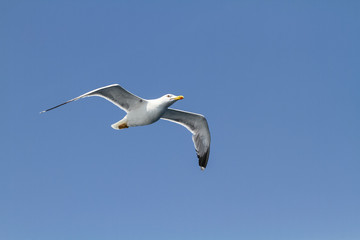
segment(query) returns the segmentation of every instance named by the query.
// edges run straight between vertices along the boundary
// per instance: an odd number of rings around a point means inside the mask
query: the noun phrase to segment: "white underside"
[[[146,103],[148,104],[140,105],[139,108],[138,108],[128,112],[128,113],[124,118],[117,122],[111,125],[111,127],[117,130],[119,129],[119,126],[125,123],[128,127],[142,126],[151,124],[159,120],[160,118],[166,110],[168,106],[159,105],[158,102],[152,101],[151,100]]]

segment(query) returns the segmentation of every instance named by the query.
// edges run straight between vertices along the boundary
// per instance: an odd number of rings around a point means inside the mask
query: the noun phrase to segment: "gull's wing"
[[[199,114],[187,112],[179,110],[168,108],[161,118],[165,120],[171,121],[182,125],[188,129],[193,135],[192,137],[199,161],[199,165],[203,171],[205,169],[208,161],[210,149],[210,145],[211,139],[208,125],[207,121],[205,117]]]
[[[134,108],[139,104],[146,101],[146,100],[139,97],[129,92],[117,84],[112,84],[114,85],[111,85],[96,89],[66,102],[41,112],[42,113],[46,112],[76,100],[86,97],[94,96],[98,96],[104,98],[117,106],[127,112]]]

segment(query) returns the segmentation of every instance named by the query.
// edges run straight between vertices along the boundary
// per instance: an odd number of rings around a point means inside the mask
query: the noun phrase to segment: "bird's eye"
[[[170,97],[170,95],[167,95],[167,97]]]

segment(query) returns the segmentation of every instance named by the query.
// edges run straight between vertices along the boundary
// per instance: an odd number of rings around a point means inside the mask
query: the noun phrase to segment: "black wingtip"
[[[208,162],[210,150],[210,148],[206,153],[201,156],[199,155],[197,155],[199,159],[199,165],[201,169],[201,170],[205,170],[206,167]]]
[[[75,98],[63,103],[48,109],[40,112],[40,114],[44,113],[59,107],[71,102],[79,99],[80,97],[76,98]]]

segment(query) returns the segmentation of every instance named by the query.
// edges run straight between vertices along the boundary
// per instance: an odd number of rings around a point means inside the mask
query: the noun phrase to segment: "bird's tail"
[[[128,128],[129,126],[128,127],[126,118],[123,118],[123,119],[111,125],[112,128],[116,130],[125,129],[123,128]]]

